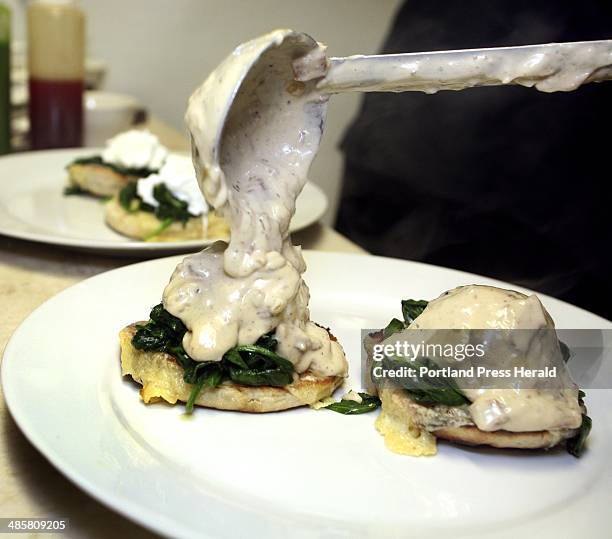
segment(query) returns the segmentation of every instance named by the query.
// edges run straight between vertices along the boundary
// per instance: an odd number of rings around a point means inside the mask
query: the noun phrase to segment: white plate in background
[[[373,425],[377,413],[348,417],[324,410],[301,409],[261,415],[198,409],[187,419],[182,405],[142,405],[136,384],[121,378],[117,334],[126,324],[147,318],[150,307],[157,303],[179,256],[128,266],[90,278],[60,293],[32,313],[15,332],[5,350],[1,373],[4,393],[10,412],[27,437],[58,469],[95,498],[140,524],[172,537],[383,537],[598,538],[610,537],[609,507],[612,503],[612,391],[588,390],[586,401],[594,426],[587,451],[579,461],[562,450],[549,453],[468,449],[440,442],[437,457],[412,458],[389,453]],[[400,298],[432,298],[455,286],[474,283],[510,286],[487,278],[417,263],[367,256],[314,252],[306,252],[312,319],[330,327],[348,353],[352,385],[359,385],[360,329],[382,327],[391,317],[400,315]],[[560,328],[611,328],[612,323],[562,301],[540,297]]]
[[[99,154],[102,149],[90,148],[54,150],[21,153],[0,158],[0,234],[12,237],[88,251],[130,256],[142,255],[147,256],[199,250],[215,240],[192,240],[176,242],[147,242],[132,240],[115,232],[104,223],[104,200],[85,196],[64,196],[63,190],[67,182],[66,165],[76,158]],[[294,232],[315,223],[322,217],[327,209],[327,197],[319,187],[309,182],[297,199],[296,212],[291,222],[290,230]]]

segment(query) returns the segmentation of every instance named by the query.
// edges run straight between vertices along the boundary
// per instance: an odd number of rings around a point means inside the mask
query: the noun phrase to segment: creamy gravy
[[[265,333],[274,330],[279,343],[278,352],[293,363],[297,373],[310,372],[320,376],[346,375],[347,363],[341,347],[325,330],[310,322],[308,307],[309,291],[301,276],[306,268],[300,249],[293,246],[289,237],[289,222],[295,210],[295,200],[306,182],[308,170],[317,150],[323,127],[327,98],[314,91],[315,82],[295,82],[287,49],[297,47],[297,58],[304,56],[304,63],[325,63],[323,51],[315,43],[285,31],[278,31],[241,46],[216,69],[190,99],[186,119],[191,135],[194,164],[202,190],[209,204],[229,221],[231,230],[229,246],[220,242],[198,254],[187,257],[177,268],[164,292],[163,302],[166,309],[184,322],[188,329],[182,344],[195,361],[218,361],[227,350],[238,344],[252,344]],[[252,62],[261,53],[264,57],[239,84]],[[237,93],[226,118],[225,104],[238,86]],[[215,145],[216,134],[221,136],[220,146]]]
[[[535,295],[527,296],[518,292],[489,286],[472,285],[456,288],[431,301],[423,312],[405,331],[416,329],[511,329],[524,330],[545,328],[554,329],[554,324],[549,314]],[[540,389],[529,387],[510,389],[461,389],[470,401],[469,411],[476,426],[483,431],[505,430],[519,432],[573,428],[579,427],[582,420],[578,399],[578,390],[570,380],[560,373],[563,389]],[[518,350],[528,363],[530,368],[542,368],[548,365],[564,366],[554,331],[530,332],[518,332],[507,334],[507,341],[501,344],[513,352],[507,352],[508,359]],[[498,348],[502,362],[505,355],[504,350]]]

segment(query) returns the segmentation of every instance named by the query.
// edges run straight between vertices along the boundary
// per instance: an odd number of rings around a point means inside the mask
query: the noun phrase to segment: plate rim
[[[164,242],[148,242],[129,239],[122,242],[116,242],[109,240],[72,238],[33,232],[7,229],[0,226],[0,235],[7,237],[39,243],[98,253],[117,253],[136,256],[144,254],[159,253],[184,252],[203,248],[210,245],[219,239],[210,239]],[[43,157],[48,154],[53,155],[65,154],[73,156],[100,153],[103,149],[99,147],[76,147],[74,148],[66,148],[30,151],[10,154],[0,157],[0,167],[4,166],[2,161],[13,160],[26,160],[32,157]],[[329,200],[324,190],[315,182],[308,180],[302,191],[307,188],[313,191],[320,204],[316,212],[312,213],[302,226],[289,230],[292,234],[315,224],[325,215],[329,208]],[[171,151],[171,153],[187,155],[186,151]]]

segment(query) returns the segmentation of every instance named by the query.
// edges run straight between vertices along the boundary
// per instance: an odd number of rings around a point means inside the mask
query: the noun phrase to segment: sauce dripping
[[[220,241],[210,248],[186,258],[177,268],[164,292],[163,302],[166,309],[184,322],[188,329],[183,342],[186,351],[195,361],[219,361],[225,351],[238,344],[252,344],[263,334],[275,330],[279,354],[292,361],[298,374],[307,371],[320,376],[346,375],[347,365],[342,348],[327,332],[310,321],[308,307],[309,291],[301,276],[306,268],[300,249],[293,246],[289,237],[289,222],[295,210],[295,202],[307,179],[308,170],[317,150],[322,133],[328,99],[315,90],[316,81],[298,82],[294,80],[292,59],[285,51],[290,49],[314,62],[324,59],[323,48],[287,31],[279,31],[238,47],[207,79],[190,99],[186,119],[191,134],[193,159],[200,186],[209,204],[230,223],[231,237],[228,246]],[[226,118],[224,106],[233,92],[237,92]],[[253,70],[247,69],[260,54],[262,58]],[[220,145],[215,144],[217,132],[221,135]]]

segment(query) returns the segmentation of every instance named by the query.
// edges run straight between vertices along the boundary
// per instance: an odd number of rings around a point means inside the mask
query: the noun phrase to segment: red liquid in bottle
[[[31,145],[33,149],[39,149],[82,146],[83,137],[83,80],[48,80],[31,78],[29,82],[29,113],[31,128]]]

